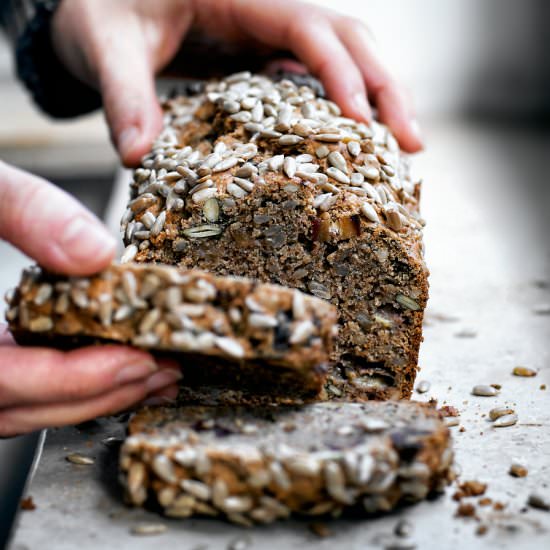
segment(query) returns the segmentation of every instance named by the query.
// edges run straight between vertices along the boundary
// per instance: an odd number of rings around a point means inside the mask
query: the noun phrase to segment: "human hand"
[[[171,361],[157,361],[147,352],[122,346],[106,346],[90,347],[67,352],[43,348],[24,348],[16,346],[5,327],[0,326],[0,437],[7,437],[47,427],[77,423],[99,416],[123,410],[148,397],[155,402],[175,398],[177,393],[176,381],[181,377],[179,367]],[[110,263],[115,251],[115,242],[98,220],[74,199],[48,182],[0,162],[0,237],[10,242],[48,269],[74,275],[84,275],[98,271]]]
[[[359,20],[319,7],[296,0],[275,0],[268,2],[248,0],[119,0],[115,3],[110,0],[63,0],[54,17],[52,34],[54,46],[60,59],[75,76],[100,90],[113,140],[125,164],[129,166],[137,164],[161,129],[162,117],[154,86],[154,75],[163,69],[176,55],[184,38],[191,29],[200,31],[208,37],[255,51],[259,49],[269,51],[290,50],[311,72],[322,80],[329,96],[342,107],[344,115],[367,121],[372,116],[366,94],[378,110],[380,120],[390,127],[403,149],[410,152],[418,151],[422,144],[407,94],[392,77],[373,52],[372,41],[367,27]]]

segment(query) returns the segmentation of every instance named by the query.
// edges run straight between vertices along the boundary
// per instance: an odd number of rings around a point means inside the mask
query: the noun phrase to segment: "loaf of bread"
[[[407,162],[389,131],[376,121],[368,125],[342,116],[337,104],[317,96],[311,88],[285,80],[275,82],[263,76],[240,73],[209,84],[196,96],[171,98],[164,103],[165,128],[134,174],[129,205],[121,221],[126,248],[123,260],[164,263],[202,269],[219,275],[239,275],[296,288],[331,302],[339,312],[340,331],[322,398],[326,399],[361,400],[409,397],[414,382],[428,288],[418,204],[421,184],[411,181]]]
[[[42,343],[69,348],[92,342],[113,342],[172,353],[180,361],[183,372],[183,387],[192,395],[204,387],[238,393],[240,401],[255,403],[270,400],[282,401],[317,396],[326,378],[326,365],[331,350],[337,316],[333,306],[324,301],[295,290],[235,277],[218,277],[196,270],[184,270],[174,267],[127,263],[113,266],[94,276],[70,278],[45,272],[38,268],[25,270],[17,290],[9,295],[7,316],[10,329],[18,342],[34,345]]]
[[[167,516],[184,518],[194,515],[220,516],[240,524],[267,523],[294,513],[307,516],[338,515],[348,509],[360,514],[388,511],[402,501],[417,501],[435,490],[441,490],[451,475],[452,454],[448,431],[435,410],[417,403],[388,401],[361,403],[318,403],[302,407],[276,406],[256,408],[218,407],[146,408],[135,414],[129,425],[129,436],[121,447],[120,464],[127,500],[134,505],[142,505],[147,501],[159,505]]]

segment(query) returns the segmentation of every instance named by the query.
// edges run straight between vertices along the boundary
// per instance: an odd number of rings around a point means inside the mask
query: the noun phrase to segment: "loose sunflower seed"
[[[491,420],[495,420],[503,416],[516,413],[515,412],[515,410],[509,407],[503,406],[505,407],[498,407],[494,408],[489,411],[489,417]]]
[[[472,394],[478,396],[488,396],[493,397],[497,395],[498,395],[499,391],[494,387],[489,385],[477,385],[472,388]]]
[[[533,369],[527,367],[521,366],[515,366],[512,372],[513,375],[521,377],[533,377],[537,375],[537,371]]]
[[[518,421],[518,416],[515,414],[507,414],[496,419],[493,424],[493,427],[498,428],[503,427],[507,427],[515,425]]]
[[[135,526],[131,528],[131,534],[139,536],[147,536],[156,535],[164,533],[167,529],[166,525],[158,523],[152,523],[148,524],[142,524]]]
[[[423,380],[418,383],[416,390],[419,393],[425,393],[429,391],[431,385],[429,381]]]
[[[92,457],[87,456],[76,453],[72,453],[68,455],[67,454],[66,459],[67,461],[78,465],[92,465],[95,463],[95,459]]]

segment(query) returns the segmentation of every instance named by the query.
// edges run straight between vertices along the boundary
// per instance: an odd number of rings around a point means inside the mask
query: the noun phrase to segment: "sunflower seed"
[[[52,296],[53,288],[50,284],[46,283],[42,283],[44,284],[39,285],[36,291],[33,301],[34,305],[40,306],[46,303],[50,298]]]
[[[515,366],[512,372],[513,375],[521,377],[533,377],[537,375],[537,371],[523,366]]]
[[[233,177],[233,182],[238,185],[243,189],[248,192],[251,192],[254,188],[254,183],[250,180],[238,177]]]
[[[232,196],[238,199],[241,199],[247,196],[248,194],[243,188],[233,183],[228,183],[226,187],[226,191]]]
[[[294,158],[289,156],[287,156],[284,160],[283,169],[284,173],[290,178],[294,177],[296,173],[296,162]]]
[[[325,193],[314,197],[312,204],[314,208],[319,208],[323,203],[328,198],[333,196],[332,193]]]
[[[183,490],[199,500],[210,500],[212,493],[212,491],[208,485],[202,482],[190,479],[186,479],[181,482],[180,486]]]
[[[367,202],[363,202],[360,207],[361,214],[370,221],[374,223],[379,223],[380,220],[376,211],[371,204]]]
[[[103,293],[98,296],[98,305],[99,303],[98,313],[101,324],[105,327],[110,327],[112,323],[113,304],[111,295],[107,293]]]
[[[337,463],[330,461],[324,464],[324,473],[327,491],[331,497],[340,502],[347,504],[351,504],[350,497],[345,490],[345,478],[341,468]]]
[[[163,210],[157,217],[152,227],[151,228],[151,236],[155,237],[159,235],[164,228],[166,217],[166,211]]]
[[[322,213],[327,211],[337,202],[338,198],[336,195],[331,195],[327,197],[323,200],[323,202],[319,205],[319,209]]]
[[[425,393],[429,391],[430,387],[431,386],[429,381],[423,380],[418,383],[416,390],[419,393]]]
[[[302,456],[298,455],[290,458],[285,461],[285,464],[287,468],[291,473],[302,476],[315,476],[319,474],[321,468],[321,464],[314,457],[306,455]]]
[[[175,461],[179,464],[184,467],[190,467],[194,466],[196,460],[197,454],[196,450],[190,447],[188,448],[180,449],[175,452],[173,457]]]
[[[320,159],[327,157],[330,153],[330,149],[325,145],[320,145],[322,146],[317,147],[315,151],[317,157]]]
[[[261,313],[251,313],[248,317],[248,325],[255,328],[275,328],[278,324],[277,319],[273,316]]]
[[[68,455],[67,454],[66,459],[67,461],[78,465],[92,465],[95,463],[95,459],[92,457],[87,456],[76,453],[72,453]]]
[[[166,525],[158,523],[152,523],[148,524],[142,524],[135,526],[131,528],[131,534],[139,536],[145,536],[156,535],[164,533],[167,529]]]
[[[515,410],[509,407],[504,406],[502,407],[498,407],[494,408],[489,411],[489,417],[491,420],[495,420],[503,416],[516,413],[515,412]]]
[[[325,170],[326,175],[327,175],[332,178],[341,183],[346,184],[350,184],[350,178],[343,172],[337,168],[336,169],[333,165]]]
[[[244,123],[250,122],[252,117],[250,112],[248,111],[242,111],[232,114],[231,114],[229,118],[237,122]]]
[[[355,157],[359,155],[361,151],[361,148],[359,143],[355,141],[350,141],[347,143],[347,147],[349,154]]]
[[[305,299],[302,293],[298,291],[293,291],[293,298],[292,304],[293,318],[296,319],[302,319],[306,314],[306,310]]]
[[[212,197],[205,201],[203,208],[203,214],[208,222],[214,222],[218,221],[220,209],[219,208],[219,204],[216,198]]]
[[[399,304],[405,308],[413,311],[417,311],[420,310],[420,306],[416,301],[409,297],[402,294],[398,294],[395,299]]]
[[[297,323],[292,329],[289,339],[289,344],[301,344],[305,342],[313,335],[315,331],[315,327],[310,320],[305,320]]]
[[[127,304],[123,304],[118,307],[113,316],[113,321],[118,322],[123,321],[129,318],[134,312],[134,308]]]
[[[511,464],[508,474],[512,476],[518,478],[526,477],[528,475],[528,471],[526,467],[523,465],[516,462],[515,462]]]
[[[550,496],[545,495],[537,493],[531,493],[528,498],[528,505],[539,510],[550,511]]]
[[[155,222],[156,218],[154,214],[152,212],[148,211],[141,216],[140,221],[147,229],[151,229],[151,228]]]
[[[236,170],[235,175],[236,176],[240,178],[249,178],[256,174],[258,171],[257,167],[249,162],[247,162],[240,167]]]
[[[212,500],[215,506],[222,508],[223,504],[229,493],[226,483],[220,478],[215,478],[212,487]]]
[[[46,316],[40,316],[32,319],[28,322],[28,327],[30,331],[35,332],[45,332],[50,330],[53,328],[54,324],[51,318]]]
[[[286,472],[283,468],[280,463],[274,461],[270,463],[269,468],[272,478],[274,482],[278,487],[284,491],[288,491],[291,486],[291,482]]]
[[[304,138],[300,136],[291,134],[288,134],[281,136],[278,141],[280,145],[284,146],[288,146],[295,145],[299,143],[304,140]]]
[[[161,312],[157,307],[146,312],[141,321],[139,327],[139,333],[144,334],[149,333],[154,327],[161,317]]]
[[[230,157],[228,158],[223,160],[219,162],[212,168],[212,172],[215,173],[225,171],[233,167],[238,164],[239,160],[237,157]]]
[[[171,460],[167,456],[162,454],[157,454],[154,458],[151,464],[151,467],[154,473],[162,480],[173,484],[178,482],[177,477],[175,473],[174,466]]]
[[[252,498],[247,496],[229,496],[224,499],[219,507],[225,512],[229,514],[238,513],[248,512],[252,508],[253,504]]]
[[[312,138],[317,141],[333,143],[339,142],[342,138],[343,137],[339,134],[333,133],[322,133],[318,134],[313,134]]]
[[[227,112],[231,114],[233,114],[239,112],[240,108],[240,104],[236,101],[232,100],[224,100],[222,104],[222,109]]]
[[[259,122],[263,119],[264,113],[264,107],[261,101],[257,101],[257,102],[254,106],[251,111],[252,118],[250,119],[254,122]]]
[[[129,202],[128,207],[136,214],[137,214],[148,208],[157,202],[157,198],[153,194],[145,193]]]
[[[290,128],[290,123],[292,116],[293,112],[293,108],[287,103],[283,103],[280,107],[277,119],[277,122],[275,126],[275,130],[283,132],[287,132]]]
[[[271,129],[265,128],[260,133],[261,136],[267,138],[278,138],[283,137],[281,133]]]
[[[494,428],[507,427],[515,425],[518,421],[518,417],[516,414],[512,413],[513,414],[507,414],[498,418],[494,421],[493,426]]]
[[[345,174],[349,173],[348,172],[348,167],[345,159],[341,153],[337,151],[332,151],[328,156],[328,162],[335,168]]]
[[[200,238],[206,238],[219,235],[223,232],[220,226],[211,224],[205,224],[201,225],[192,227],[183,230],[183,234],[189,238],[195,239]]]
[[[490,397],[496,396],[499,392],[495,387],[488,385],[477,385],[472,388],[472,394],[478,396],[492,396]]]
[[[245,351],[242,345],[235,339],[227,337],[218,337],[215,341],[217,347],[218,347],[229,355],[233,357],[239,358],[243,358],[245,354]]]

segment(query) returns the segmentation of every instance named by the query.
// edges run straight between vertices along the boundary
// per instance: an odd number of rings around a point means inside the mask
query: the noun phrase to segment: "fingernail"
[[[174,404],[176,400],[168,397],[162,396],[154,396],[156,397],[151,397],[143,401],[142,402],[143,405],[148,406],[154,406]]]
[[[138,128],[134,126],[130,126],[122,131],[118,136],[117,145],[119,151],[122,157],[123,157],[129,154],[134,146],[140,135],[140,132]]]
[[[182,373],[178,370],[173,370],[163,370],[156,373],[149,378],[146,383],[146,388],[148,393],[151,393],[162,388],[171,384],[173,384],[182,378]]]
[[[413,134],[417,140],[421,143],[424,141],[421,129],[417,119],[413,119],[410,123],[410,127]]]
[[[71,257],[74,261],[87,261],[98,256],[104,257],[108,253],[113,251],[116,245],[114,237],[99,223],[90,218],[83,216],[79,216],[72,219],[66,226],[61,236],[60,243],[65,253]]]
[[[115,377],[115,381],[117,384],[122,385],[142,379],[146,378],[158,370],[158,366],[152,361],[147,361],[145,362],[132,364],[126,366],[119,371]]]
[[[356,110],[366,119],[370,119],[370,109],[365,94],[361,92],[357,92],[352,98],[352,102]]]

